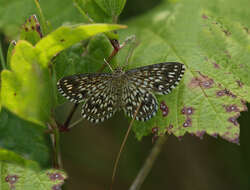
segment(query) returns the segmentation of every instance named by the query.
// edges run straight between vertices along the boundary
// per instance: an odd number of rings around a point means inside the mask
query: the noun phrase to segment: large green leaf
[[[249,33],[250,21],[246,19],[246,15],[249,15],[249,11],[246,7],[250,6],[249,1],[241,0],[236,2],[232,0],[228,1],[220,1],[210,0],[204,1],[194,0],[192,1],[184,0],[177,3],[170,4],[166,1],[146,15],[140,17],[128,23],[129,29],[119,33],[124,37],[134,33],[138,37],[139,44],[132,57],[132,62],[129,66],[130,68],[167,61],[178,61],[185,64],[187,68],[184,77],[178,87],[170,94],[166,96],[158,96],[158,100],[161,107],[158,112],[156,117],[145,123],[136,122],[134,130],[138,138],[151,133],[151,127],[158,127],[160,134],[167,132],[175,135],[179,137],[184,135],[187,132],[202,137],[204,133],[214,136],[218,135],[231,142],[239,143],[239,125],[237,121],[241,111],[246,111],[245,101],[250,101],[250,78],[249,74],[250,64],[250,46]],[[121,59],[125,59],[121,55]]]
[[[52,107],[52,83],[50,79],[50,74],[48,68],[44,67],[39,62],[39,51],[26,41],[19,41],[16,46],[14,51],[15,51],[11,60],[11,71],[7,70],[3,70],[1,74],[1,81],[2,85],[1,92],[2,106],[10,110],[14,113],[25,119],[39,124],[43,124],[48,121],[50,115],[50,111]]]

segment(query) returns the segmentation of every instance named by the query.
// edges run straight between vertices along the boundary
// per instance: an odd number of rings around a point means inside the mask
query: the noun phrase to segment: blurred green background
[[[173,136],[170,136],[152,170],[142,187],[145,190],[157,189],[196,190],[225,189],[229,190],[240,189],[245,190],[250,189],[250,148],[246,146],[250,140],[250,131],[249,126],[250,120],[248,112],[243,112],[238,120],[240,124],[241,133],[240,136],[240,146],[228,142],[219,138],[215,138],[205,135],[202,140],[196,137],[190,135],[186,135],[180,140]],[[61,135],[62,158],[64,167],[69,177],[63,189],[80,189],[103,190],[109,188],[114,162],[122,140],[126,132],[128,125],[128,120],[119,112],[118,116],[97,126],[89,126],[83,123],[73,129],[69,132]],[[114,189],[126,190],[129,187],[144,162],[152,147],[152,136],[144,137],[139,143],[135,138],[133,133],[131,133],[128,140],[120,161]],[[0,38],[5,56],[9,42],[13,39],[18,39],[18,35],[21,25],[30,15],[35,13],[35,7],[33,1],[29,0],[17,0],[10,3],[4,0],[0,0]],[[48,18],[53,28],[57,27],[68,22],[73,23],[85,22],[84,18],[80,15],[70,0],[52,1],[45,0],[40,2],[46,18]],[[120,19],[120,23],[125,23],[130,19],[153,9],[161,1],[149,0],[128,0]],[[58,118],[65,118],[69,111],[72,104],[68,103],[57,109]],[[74,117],[75,120],[80,117],[78,112]],[[55,16],[54,12],[59,13]]]

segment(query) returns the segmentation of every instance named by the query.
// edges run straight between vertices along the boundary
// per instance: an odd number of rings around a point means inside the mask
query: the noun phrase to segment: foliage
[[[1,103],[2,109],[0,115],[0,150],[1,184],[5,187],[20,189],[24,187],[29,190],[29,185],[34,185],[39,189],[45,189],[38,185],[42,183],[46,189],[50,189],[54,185],[61,185],[66,176],[61,170],[43,170],[51,165],[51,150],[53,146],[46,131],[48,124],[54,126],[54,110],[66,100],[59,95],[56,88],[56,81],[61,77],[77,73],[97,72],[102,65],[103,59],[109,56],[113,48],[110,42],[112,36],[122,42],[131,34],[136,34],[136,46],[127,69],[167,61],[178,61],[185,64],[187,69],[183,79],[178,87],[171,94],[164,96],[157,96],[160,108],[156,116],[146,123],[136,122],[133,129],[138,139],[151,133],[152,128],[157,127],[158,135],[169,133],[181,138],[187,132],[202,138],[205,133],[215,137],[219,136],[233,143],[239,143],[239,125],[237,121],[241,111],[246,111],[246,102],[250,102],[250,77],[248,73],[250,66],[250,48],[249,31],[250,25],[248,8],[250,4],[247,0],[233,1],[206,1],[192,0],[192,2],[185,0],[177,2],[165,0],[152,10],[127,22],[129,28],[125,30],[118,31],[119,37],[110,31],[124,28],[124,26],[113,24],[93,24],[100,22],[111,23],[116,22],[125,5],[126,0],[74,0],[54,1],[49,7],[41,1],[41,6],[45,16],[49,30],[40,27],[39,20],[43,19],[42,13],[36,10],[33,1],[29,0],[9,2],[5,1],[0,8],[0,28],[7,35],[12,38],[16,36],[25,18],[34,13],[39,14],[38,19],[33,15],[23,24],[19,41],[10,45],[7,58],[7,68],[1,72]],[[118,65],[123,65],[132,46],[128,45],[120,51],[112,62]],[[9,180],[9,176],[24,176],[19,179],[12,184]],[[59,173],[60,179],[52,180],[48,173]],[[14,9],[18,10],[15,15],[10,14]],[[71,25],[80,22],[91,23],[85,24]],[[27,181],[30,176],[35,180]]]

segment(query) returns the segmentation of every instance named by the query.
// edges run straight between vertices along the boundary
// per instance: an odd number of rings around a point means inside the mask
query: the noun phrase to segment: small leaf
[[[48,64],[50,59],[58,53],[63,50],[82,40],[84,40],[90,37],[103,32],[108,32],[108,31],[121,29],[127,27],[123,25],[119,25],[97,24],[90,24],[88,25],[82,25],[73,27],[71,26],[63,26],[59,28],[55,31],[51,33],[38,42],[36,46],[36,49],[40,51],[41,54],[40,57],[42,61],[46,66]]]
[[[25,40],[29,42],[33,45],[35,45],[43,36],[40,26],[40,24],[37,19],[36,15],[33,15],[28,18],[25,23],[22,27],[21,33],[20,36],[20,40]]]
[[[126,3],[126,0],[95,0],[95,1],[107,15],[114,17],[115,16],[119,16],[121,13]]]
[[[97,1],[91,0],[74,0],[74,2],[76,5],[80,10],[81,13],[82,11],[83,16],[87,17],[95,23],[111,23],[112,21],[112,17],[103,10],[102,9],[96,2]]]

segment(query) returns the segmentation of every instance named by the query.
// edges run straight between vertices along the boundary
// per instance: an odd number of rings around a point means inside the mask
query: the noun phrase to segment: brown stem
[[[61,128],[60,127],[60,131],[67,131],[71,120],[73,116],[73,115],[75,112],[78,106],[77,102],[76,105],[75,103],[69,114],[65,122]]]
[[[123,149],[127,140],[129,133],[130,132],[134,121],[139,110],[141,106],[141,103],[140,103],[136,110],[130,123],[128,129],[122,142],[121,147],[118,154],[114,165],[112,177],[111,183],[110,190],[112,190],[112,188],[115,178],[117,168],[120,157]]]
[[[130,190],[138,190],[142,187],[141,186],[151,170],[154,163],[159,154],[160,153],[163,146],[166,141],[168,136],[164,135],[165,136],[160,136],[157,140],[151,152],[145,162],[143,166],[136,177],[129,189]]]

